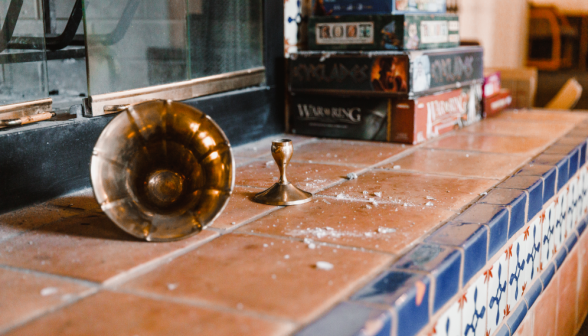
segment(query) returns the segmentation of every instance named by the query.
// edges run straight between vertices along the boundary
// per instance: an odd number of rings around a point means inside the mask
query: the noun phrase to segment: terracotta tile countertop
[[[353,318],[376,313],[372,310],[349,301],[353,297],[363,297],[368,283],[380,276],[438,229],[455,218],[494,187],[519,170],[557,141],[561,149],[553,148],[541,159],[546,162],[575,146],[574,137],[588,137],[587,114],[565,112],[530,111],[509,112],[418,146],[286,136],[294,140],[295,152],[288,171],[288,178],[301,188],[314,193],[313,202],[293,207],[275,207],[253,203],[251,197],[278,180],[278,171],[269,154],[271,138],[233,149],[237,162],[236,187],[228,206],[217,221],[198,235],[175,243],[148,243],[135,240],[116,227],[101,211],[89,190],[0,216],[0,334],[19,335],[262,335],[311,334],[307,326],[334,309]],[[507,185],[508,192],[497,193],[483,205],[492,213],[504,197],[519,197],[518,185]],[[448,235],[475,235],[480,226],[463,225]],[[540,164],[527,171],[543,174]],[[347,179],[351,172],[358,174],[358,179]],[[452,256],[455,252],[449,248],[443,255]],[[416,271],[426,274],[426,265]]]

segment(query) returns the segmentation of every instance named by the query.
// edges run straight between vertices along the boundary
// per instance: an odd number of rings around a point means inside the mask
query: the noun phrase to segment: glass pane
[[[88,91],[90,95],[113,92],[181,81],[189,79],[187,37],[187,5],[185,0],[86,0],[85,5],[84,22],[87,35]]]
[[[263,66],[263,39],[262,0],[234,0],[230,1],[208,0],[189,0],[189,15],[188,20],[189,24],[191,61],[191,77],[195,78]]]
[[[45,51],[44,26],[41,3],[36,0],[0,0],[0,49],[0,105],[36,100],[48,97],[46,56]]]

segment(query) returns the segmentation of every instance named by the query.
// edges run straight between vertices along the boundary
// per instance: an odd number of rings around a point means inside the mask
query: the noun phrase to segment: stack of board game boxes
[[[314,0],[313,13],[308,23],[308,50],[290,54],[288,62],[287,128],[291,133],[315,136],[408,143],[416,144],[480,120],[483,113],[482,101],[484,76],[483,71],[483,50],[480,46],[460,47],[458,15],[446,14],[446,0]]]
[[[489,117],[499,113],[510,106],[512,102],[512,98],[510,90],[501,87],[501,76],[499,71],[486,70],[484,71],[483,100],[483,111],[484,117]]]

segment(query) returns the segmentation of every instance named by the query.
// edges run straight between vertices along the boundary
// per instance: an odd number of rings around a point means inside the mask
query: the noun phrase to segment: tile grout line
[[[159,301],[177,303],[205,309],[245,316],[261,319],[272,322],[285,323],[296,325],[300,324],[294,320],[256,312],[252,310],[233,308],[224,305],[216,304],[210,302],[202,299],[184,298],[163,295],[139,290],[126,289],[115,287],[107,286],[103,288],[106,291],[123,294],[127,294]]]

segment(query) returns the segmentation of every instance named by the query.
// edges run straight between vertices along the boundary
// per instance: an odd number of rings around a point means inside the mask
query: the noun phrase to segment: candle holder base
[[[253,199],[256,202],[269,205],[284,206],[302,204],[311,201],[312,197],[312,194],[302,190],[290,183],[284,184],[277,183],[268,189],[256,195]]]

